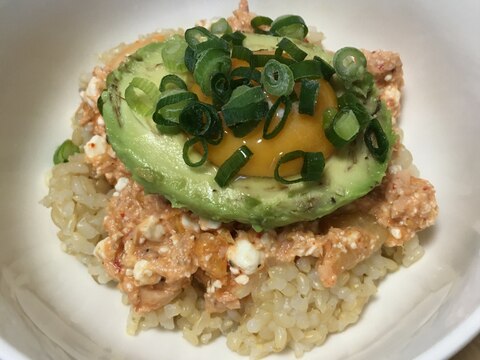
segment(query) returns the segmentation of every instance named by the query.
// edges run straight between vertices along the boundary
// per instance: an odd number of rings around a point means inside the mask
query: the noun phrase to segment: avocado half
[[[168,135],[159,133],[151,117],[142,117],[131,109],[125,100],[125,90],[135,76],[147,78],[158,85],[163,77],[168,74],[163,64],[161,52],[164,43],[151,43],[130,56],[119,68],[111,73],[107,80],[107,91],[103,93],[103,112],[108,139],[118,157],[132,174],[134,180],[141,184],[147,193],[158,193],[168,199],[174,207],[185,207],[202,217],[223,222],[235,221],[250,224],[257,229],[267,229],[322,217],[366,194],[379,184],[384,176],[392,150],[390,145],[387,161],[380,163],[371,156],[361,136],[346,147],[335,151],[334,155],[327,159],[321,182],[306,182],[283,186],[272,178],[250,177],[237,179],[225,188],[220,188],[214,180],[217,168],[208,162],[197,168],[187,167],[182,156],[183,145],[187,138],[184,134]],[[274,50],[281,39],[268,35],[248,34],[243,45],[253,50]],[[380,110],[376,115],[391,144],[395,141],[390,114],[383,103]],[[330,61],[329,57],[322,48],[310,44],[296,43],[312,58],[316,55]],[[188,83],[192,81],[190,73],[178,74]]]

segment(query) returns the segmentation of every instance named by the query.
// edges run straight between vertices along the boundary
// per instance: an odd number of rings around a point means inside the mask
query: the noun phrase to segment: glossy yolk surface
[[[327,159],[334,150],[333,145],[326,139],[323,128],[323,111],[330,107],[337,107],[337,99],[334,91],[328,82],[320,79],[320,89],[314,115],[298,114],[298,102],[294,102],[284,127],[277,136],[271,139],[263,139],[264,120],[251,132],[242,138],[235,137],[229,128],[225,127],[223,141],[218,145],[209,145],[208,160],[219,167],[226,160],[242,145],[247,145],[254,154],[243,168],[239,171],[239,175],[250,176],[273,177],[276,164],[282,155],[295,150],[302,150],[308,152],[322,152]],[[300,173],[303,161],[300,159],[282,164],[280,176],[292,176]],[[198,85],[194,84],[190,90],[196,94],[201,102],[212,103],[211,98],[205,96]],[[279,107],[276,120],[280,120],[283,108]],[[271,122],[270,131],[275,127],[276,121]],[[268,100],[272,103],[276,100],[272,98]]]

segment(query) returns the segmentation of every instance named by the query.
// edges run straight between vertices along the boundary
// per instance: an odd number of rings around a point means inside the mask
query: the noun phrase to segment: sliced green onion
[[[260,83],[261,81],[261,72],[258,70],[254,68],[248,67],[238,67],[234,69],[233,69],[230,75],[232,78],[237,77],[241,78],[248,79],[248,83],[251,80],[256,81],[254,82]]]
[[[265,116],[268,111],[268,105],[265,94],[260,86],[251,87],[245,86],[240,86],[233,91],[229,101],[222,107],[223,118],[227,126],[232,129],[235,136],[241,132],[242,134],[245,130],[245,124],[248,123],[248,129],[253,130],[252,123],[257,123]],[[236,126],[241,126],[239,131],[235,131]]]
[[[290,68],[293,73],[295,81],[303,79],[314,79],[323,78],[322,65],[319,61],[313,60],[304,60],[300,62],[291,63]]]
[[[220,18],[219,20],[211,24],[211,28],[210,30],[213,34],[217,35],[228,34],[232,32],[232,28],[231,27],[225,18]]]
[[[183,109],[179,117],[179,125],[181,129],[187,133],[197,137],[205,138],[206,141],[213,144],[218,144],[223,137],[223,132],[222,123],[215,108],[211,105],[199,102],[191,102]]]
[[[367,61],[363,53],[359,50],[355,48],[350,47],[346,47],[339,50],[334,54],[333,61],[333,66],[338,76],[344,80],[351,82],[362,79],[366,71]]]
[[[194,78],[206,96],[211,96],[211,81],[214,74],[219,73],[227,74],[230,70],[231,66],[231,60],[229,52],[221,49],[208,49],[200,54],[195,66],[194,73]]]
[[[204,164],[206,161],[208,157],[208,147],[207,143],[205,139],[201,137],[194,137],[186,141],[183,147],[183,159],[186,164],[191,167],[198,167]],[[203,150],[203,154],[201,158],[197,161],[196,162],[192,162],[189,155],[190,149],[197,143],[201,143]]]
[[[152,117],[153,121],[157,124],[157,128],[161,133],[170,134],[180,133],[179,120],[180,115],[185,107],[190,103],[199,99],[196,94],[182,90],[169,90],[162,94],[157,104],[156,109]]]
[[[163,47],[161,51],[162,58],[165,66],[169,72],[179,73],[187,71],[187,68],[183,60],[184,59],[185,51],[188,46],[184,39],[178,35],[174,35],[174,36],[165,42]]]
[[[195,65],[197,60],[195,52],[192,47],[187,47],[187,48],[185,51],[184,59],[184,63],[189,72],[193,73],[195,68]]]
[[[275,102],[269,110],[266,116],[263,131],[263,139],[271,139],[278,135],[278,134],[284,127],[292,106],[292,102],[289,97],[281,96]],[[277,110],[280,104],[284,103],[283,113],[280,120],[273,130],[269,132],[269,128],[271,123],[273,119],[276,115]]]
[[[335,72],[335,69],[326,61],[320,57],[318,56],[314,56],[313,60],[320,62],[321,66],[322,73],[324,78],[325,78],[328,82]]]
[[[230,43],[232,43],[232,45],[237,45],[241,46],[243,45],[243,41],[246,37],[243,33],[239,31],[236,31],[230,34],[224,34],[221,38]]]
[[[216,73],[211,80],[212,97],[215,104],[222,105],[229,101],[232,91],[229,79],[225,74],[221,73]]]
[[[159,96],[159,91],[154,83],[147,79],[138,77],[134,77],[125,91],[125,99],[130,108],[142,116],[146,116],[152,113],[155,107],[155,104]]]
[[[382,163],[387,159],[388,154],[390,145],[387,136],[384,131],[379,121],[375,118],[370,122],[369,126],[365,129],[364,140],[367,147],[374,158],[378,161]]]
[[[305,79],[301,81],[300,97],[299,102],[299,113],[303,114],[307,114],[313,116],[314,114],[320,88],[320,83],[316,80],[309,80]]]
[[[297,45],[287,38],[282,38],[282,39],[277,45],[277,49],[275,53],[276,57],[281,57],[284,51],[288,54],[296,61],[300,61],[304,60],[307,55],[307,53],[300,49]]]
[[[195,69],[193,73],[193,76],[205,95],[210,96],[212,95],[211,81],[214,74],[219,73],[227,74],[230,70],[232,63],[229,52],[221,49],[209,49],[202,52],[199,57],[195,65]]]
[[[355,95],[352,92],[348,91],[338,98],[338,104],[341,109],[349,109],[353,111],[356,117],[361,128],[365,128],[369,124],[371,120],[371,116],[367,111],[365,107]]]
[[[292,15],[285,15],[277,18],[271,23],[270,31],[275,35],[284,36],[300,40],[303,40],[307,36],[308,32],[308,28],[304,21],[300,16]]]
[[[80,152],[80,151],[79,147],[74,144],[70,139],[67,139],[58,147],[54,153],[53,158],[53,162],[55,165],[68,162],[69,157],[74,154]]]
[[[186,83],[179,77],[178,76],[173,74],[169,74],[169,75],[164,76],[161,81],[160,86],[159,88],[161,92],[167,91],[175,89],[186,90],[188,90],[187,87]]]
[[[352,84],[351,91],[355,93],[355,94],[364,98],[365,100],[368,96],[368,95],[373,88],[374,84],[374,78],[372,74],[367,71],[364,75],[362,80],[356,81]]]
[[[277,181],[283,184],[291,184],[306,181],[320,181],[325,164],[325,159],[323,153],[319,152],[305,152],[301,150],[297,150],[285,154],[278,161],[274,171],[274,176]],[[300,158],[303,158],[303,162],[300,177],[293,179],[286,179],[280,175],[280,169],[281,165]]]
[[[198,44],[194,47],[195,53],[199,54],[204,51],[210,49],[221,49],[226,51],[230,49],[229,48],[228,42],[220,38],[216,37],[213,38]]]
[[[261,75],[261,82],[263,86],[268,93],[272,95],[277,96],[289,95],[293,91],[294,83],[293,73],[287,65],[281,63],[274,59],[272,59],[267,62]]]
[[[331,107],[326,109],[325,108],[323,115],[323,127],[324,129],[330,127],[338,111],[336,108]]]
[[[157,111],[162,108],[166,106],[178,103],[185,100],[198,100],[198,99],[197,95],[191,92],[175,90],[170,90],[170,91],[163,94],[162,95],[158,101],[156,107]]]
[[[253,53],[251,50],[243,46],[233,46],[232,48],[231,57],[234,58],[246,61],[250,64],[252,59]]]
[[[197,46],[198,45],[206,41],[216,38],[217,37],[210,32],[210,31],[205,28],[200,26],[195,26],[197,27],[190,28],[186,30],[184,35],[186,43],[195,50]]]
[[[214,179],[220,187],[224,187],[230,183],[238,173],[243,166],[247,163],[253,154],[247,146],[244,145],[239,148],[220,166]]]
[[[335,147],[340,147],[344,146],[350,142],[354,140],[360,130],[360,126],[356,117],[353,111],[348,109],[340,110],[335,116],[331,122],[324,122],[324,131],[327,138]]]
[[[261,28],[264,27],[270,27],[273,21],[271,18],[264,16],[257,16],[253,18],[252,19],[250,23],[255,33],[264,34],[269,34],[269,31],[266,31]]]

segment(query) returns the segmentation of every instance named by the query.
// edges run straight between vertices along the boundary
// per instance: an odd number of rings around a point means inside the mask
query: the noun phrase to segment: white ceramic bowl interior
[[[124,41],[134,41],[138,35],[159,29],[190,26],[198,19],[229,15],[238,1],[177,1],[89,0],[80,1],[40,0],[30,1],[0,0],[0,195],[1,203],[0,226],[0,358],[5,359],[174,359],[234,358],[222,338],[207,346],[196,348],[188,344],[179,332],[152,330],[131,338],[124,333],[128,308],[121,304],[121,294],[112,287],[97,285],[78,261],[62,252],[47,210],[37,203],[46,193],[45,178],[55,146],[70,134],[70,119],[79,103],[77,87],[80,74],[89,72],[97,61],[97,54]],[[287,13],[297,13],[326,34],[326,46],[333,49],[348,45],[371,49],[392,49],[402,54],[406,80],[402,125],[405,131],[405,142],[422,174],[436,186],[440,212],[437,226],[421,234],[426,254],[417,264],[390,275],[380,284],[378,294],[368,306],[359,323],[341,334],[331,336],[324,345],[304,358],[353,359],[440,359],[450,356],[473,337],[480,327],[480,181],[479,112],[480,48],[478,44],[480,3],[474,0],[458,2],[448,1],[270,1],[251,1],[252,11],[273,17]]]

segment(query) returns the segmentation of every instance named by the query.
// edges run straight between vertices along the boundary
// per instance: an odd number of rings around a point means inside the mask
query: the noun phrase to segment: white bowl
[[[96,55],[122,41],[133,41],[138,35],[158,29],[192,25],[198,19],[229,15],[237,1],[224,2],[97,0],[72,1],[48,0],[25,1],[0,0],[0,175],[1,214],[0,221],[0,293],[0,359],[103,359],[107,358],[130,359],[209,359],[213,356],[232,358],[223,338],[208,346],[195,348],[187,343],[178,332],[147,331],[134,338],[126,335],[125,326],[128,310],[121,302],[120,293],[113,288],[97,285],[78,261],[62,252],[47,210],[37,203],[47,192],[44,177],[50,167],[54,147],[71,134],[69,121],[79,102],[77,87],[79,75],[90,71],[96,61]],[[391,49],[401,53],[404,64],[406,84],[402,125],[405,131],[405,139],[423,176],[436,186],[440,212],[437,225],[422,234],[425,256],[410,268],[400,270],[381,282],[378,293],[358,323],[343,333],[331,336],[325,345],[308,354],[304,358],[353,359],[438,359],[450,357],[480,330],[480,176],[479,115],[480,48],[478,44],[480,8],[479,1],[403,1],[351,1],[318,1],[252,1],[251,10],[271,16],[296,12],[327,35],[326,46],[333,49],[348,45],[372,49]]]

